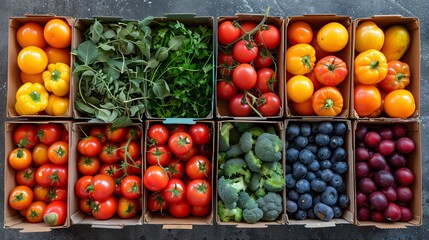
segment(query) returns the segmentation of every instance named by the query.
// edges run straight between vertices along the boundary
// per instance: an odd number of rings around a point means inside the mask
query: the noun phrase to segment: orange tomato
[[[56,48],[65,48],[70,46],[71,42],[71,28],[69,24],[64,20],[62,19],[52,19],[46,23],[44,30],[44,37],[48,44]]]
[[[318,32],[317,37],[317,42],[318,44],[324,51],[329,52],[336,52],[340,51],[346,46],[349,41],[349,35],[347,29],[341,24],[337,22],[330,22],[322,27]]]
[[[20,73],[21,78],[21,82],[24,84],[28,82],[35,83],[39,83],[43,85],[44,85],[44,82],[42,77],[42,73],[34,74],[28,74],[22,71],[21,70],[21,75]]]
[[[60,141],[53,143],[48,149],[48,157],[51,162],[55,164],[64,164],[68,162],[68,155],[69,151],[68,147],[69,147],[67,142]]]
[[[12,208],[19,211],[19,210],[23,210],[25,209],[32,203],[33,199],[33,193],[30,187],[20,185],[13,188],[9,195],[8,201],[11,208]]]
[[[50,162],[48,156],[48,150],[49,146],[43,143],[39,143],[35,146],[34,147],[32,153],[33,161],[39,166]]]
[[[32,155],[31,151],[25,148],[15,148],[9,153],[8,160],[9,166],[16,170],[22,170],[27,168],[31,165],[32,161]]]
[[[402,118],[407,118],[411,116],[414,112],[416,108],[415,104],[415,100],[413,95],[410,91],[402,89],[398,89],[400,90],[395,90],[387,94],[385,98],[384,105],[384,109],[386,113],[389,117]]]
[[[36,201],[32,203],[31,203],[29,207],[26,210],[26,219],[30,222],[35,223],[42,222],[43,220],[43,210],[45,209],[46,205],[46,203],[41,201]]]
[[[296,75],[288,80],[287,83],[286,87],[287,93],[287,97],[294,102],[300,103],[304,102],[310,98],[311,98],[312,94],[313,94],[314,88],[312,81],[308,78],[304,76],[300,75]]]
[[[64,63],[70,66],[70,50],[67,48],[56,48],[51,46],[47,46],[44,50],[47,55],[48,59],[48,64],[52,63],[56,63],[59,62]]]
[[[28,74],[37,74],[41,73],[46,69],[48,62],[47,56],[46,54],[41,48],[33,46],[29,46],[24,48],[19,52],[17,59],[18,66],[20,70]]]
[[[311,42],[313,38],[313,31],[310,25],[307,23],[303,21],[295,21],[288,26],[287,31],[287,38],[290,44],[293,45],[301,43],[307,43],[307,44],[311,43]]]
[[[44,27],[41,25],[35,22],[27,22],[20,26],[16,32],[16,37],[18,44],[22,47],[20,48],[24,48],[28,46],[35,46],[40,48],[44,48],[47,44],[46,40],[45,40],[43,35]]]
[[[312,106],[315,113],[319,116],[335,116],[342,112],[343,106],[343,98],[341,92],[337,89],[333,87],[322,87],[314,93],[312,102]]]
[[[309,98],[309,99],[301,103],[292,102],[292,108],[297,114],[302,115],[315,115],[315,113],[312,106],[312,98]]]
[[[50,192],[50,187],[45,187],[40,185],[36,185],[33,189],[33,193],[34,199],[35,201],[39,201],[48,202],[50,198],[49,194]]]
[[[379,90],[375,86],[371,85],[356,85],[354,88],[354,108],[357,114],[361,117],[367,117],[369,116],[379,109],[381,105],[381,95]]]

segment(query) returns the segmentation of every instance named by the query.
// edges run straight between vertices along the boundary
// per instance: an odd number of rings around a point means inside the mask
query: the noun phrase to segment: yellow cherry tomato
[[[287,85],[287,94],[288,98],[297,103],[302,103],[308,100],[312,96],[314,89],[314,87],[312,81],[308,78],[304,76],[300,75],[296,75],[288,80]]]
[[[48,58],[46,54],[41,48],[33,46],[29,46],[24,48],[19,52],[17,59],[18,66],[21,70],[22,71],[28,74],[38,74],[42,72],[46,69],[48,62]]]
[[[383,30],[376,25],[377,24],[372,21],[366,21],[364,22],[359,24],[357,28],[356,27],[355,40],[355,47],[356,51],[361,52],[371,49],[381,50],[383,46],[384,42],[384,34]]]
[[[347,29],[341,24],[337,22],[330,22],[322,27],[318,32],[317,37],[317,42],[321,49],[322,48],[324,51],[329,52],[337,52],[342,50],[347,44],[349,40],[349,35]]]

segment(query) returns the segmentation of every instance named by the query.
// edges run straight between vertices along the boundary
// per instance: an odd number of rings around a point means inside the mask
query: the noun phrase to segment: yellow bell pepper
[[[316,53],[314,48],[309,44],[297,44],[288,48],[286,52],[286,71],[294,75],[304,75],[312,71],[314,67],[316,60],[316,56],[315,58]]]
[[[44,86],[39,83],[31,83],[29,82],[24,84],[17,90],[16,95],[16,100],[15,109],[18,115],[34,115],[41,111],[45,110],[48,104],[48,99],[49,95]]]
[[[386,76],[388,72],[388,66],[386,58],[383,53],[379,51],[374,49],[370,49],[359,54],[355,59],[354,63],[355,77],[357,82],[363,84],[368,85],[375,84],[382,81]]]
[[[45,110],[46,113],[52,116],[61,116],[65,114],[67,112],[69,104],[69,99],[66,97],[60,97],[54,94],[52,94],[49,96],[47,108]]]
[[[70,85],[70,67],[66,64],[58,62],[59,63],[53,63],[49,64],[47,70],[43,72],[43,76],[44,85],[47,90],[48,91],[53,93],[58,96],[64,96],[69,93]]]

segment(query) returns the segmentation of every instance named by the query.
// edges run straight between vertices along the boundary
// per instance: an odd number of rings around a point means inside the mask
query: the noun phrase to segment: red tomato
[[[23,210],[27,208],[32,203],[33,199],[33,192],[30,187],[25,186],[21,185],[13,188],[9,194],[9,206],[14,209],[20,211],[18,210]]]
[[[80,156],[77,163],[78,170],[81,174],[86,175],[94,175],[99,172],[100,166],[100,160],[96,157],[94,157]]]
[[[146,170],[144,174],[144,178],[143,182],[145,187],[151,191],[159,191],[161,190],[167,185],[168,181],[168,176],[165,171],[161,167],[157,166],[151,166],[146,169]]]
[[[168,129],[165,125],[161,124],[153,124],[148,130],[148,138],[149,138],[151,143],[155,145],[160,145],[165,144],[168,140],[170,134]]]
[[[224,21],[218,25],[218,42],[221,44],[226,45],[231,43],[238,39],[240,36],[240,29],[241,28],[237,27],[236,23],[229,21]]]
[[[277,27],[276,27],[272,25],[267,25],[269,26],[262,26],[259,31],[255,33],[255,41],[258,45],[262,45],[268,49],[274,49],[278,47],[280,43],[281,38],[280,36],[280,32]]]
[[[48,149],[48,157],[51,162],[55,164],[65,164],[68,162],[69,154],[69,146],[67,142],[58,141],[58,142],[53,143]]]
[[[54,143],[55,142],[60,141],[62,132],[62,130],[59,124],[51,123],[48,123],[44,124],[40,124],[38,127],[38,131],[37,136],[42,143],[49,145]]]
[[[263,103],[257,107],[258,111],[264,116],[274,116],[278,114],[280,110],[281,106],[281,101],[279,97],[274,93],[270,92],[266,93],[264,93],[261,98],[262,98]]]
[[[148,148],[146,156],[147,160],[147,162],[151,165],[155,165],[166,166],[169,161],[170,161],[171,157],[171,152],[169,149],[166,145],[158,145],[160,146],[155,145]]]
[[[89,196],[88,187],[91,185],[93,176],[83,176],[76,181],[75,187],[75,191],[76,195],[80,198],[89,198]]]
[[[263,68],[257,71],[257,79],[254,88],[262,92],[263,93],[270,92],[274,92],[278,82],[277,77],[275,73],[272,69],[268,68]]]
[[[235,69],[234,69],[232,78],[235,86],[241,89],[249,90],[255,86],[257,79],[257,75],[256,71],[252,65],[246,63],[238,65]]]
[[[27,168],[19,171],[15,173],[15,178],[18,185],[24,185],[29,187],[33,187],[37,184],[36,181],[35,176],[36,170],[35,168],[30,166],[30,167]]]
[[[207,179],[211,174],[211,170],[212,168],[211,163],[206,157],[199,155],[192,158],[187,162],[186,167],[186,175],[192,179]]]
[[[95,201],[103,201],[109,198],[113,193],[115,189],[115,182],[113,178],[111,176],[103,174],[99,174],[92,177],[91,183],[87,188],[88,193],[89,191],[89,197]]]
[[[43,212],[46,207],[47,206],[45,202],[39,201],[34,201],[36,202],[32,202],[29,207],[25,210],[25,215],[27,220],[32,223],[38,223],[43,221]]]
[[[319,60],[314,68],[314,72],[316,77],[319,82],[327,86],[335,86],[343,82],[346,77],[348,73],[348,70],[345,62],[341,59],[335,56],[328,56]]]
[[[142,136],[142,132],[141,128],[140,128],[136,126],[131,126],[127,128],[126,139],[131,139],[131,141],[140,142]]]
[[[100,169],[99,173],[102,174],[108,175],[114,178],[119,178],[123,176],[124,174],[123,169],[117,164],[103,164],[100,168]]]
[[[204,144],[208,143],[211,139],[211,135],[209,127],[208,128],[207,124],[201,123],[196,123],[190,127],[188,132],[192,139],[194,144]]]
[[[87,213],[87,214],[92,212],[92,203],[93,201],[91,199],[87,198],[79,198],[79,207],[80,211],[85,212],[83,213]]]
[[[258,55],[253,62],[255,69],[259,69],[266,68],[270,67],[273,63],[272,55],[265,49],[260,49]]]
[[[102,145],[101,151],[98,156],[102,162],[110,164],[118,162],[121,159],[119,155],[119,148],[116,144],[112,143],[106,143]]]
[[[189,151],[184,154],[176,154],[175,157],[180,160],[183,161],[187,161],[194,156],[196,156],[198,152],[198,149],[196,145],[193,145]]]
[[[185,165],[182,161],[174,159],[173,159],[166,165],[167,173],[168,176],[171,180],[171,178],[180,179],[182,178],[185,172]]]
[[[142,194],[141,178],[137,176],[133,175],[129,175],[124,178],[121,183],[121,190],[122,196],[128,199],[135,199],[139,198]]]
[[[124,219],[128,219],[134,217],[139,210],[139,203],[137,199],[128,199],[124,197],[120,197],[122,198],[119,198],[118,203],[117,213],[120,218]]]
[[[232,54],[230,53],[226,53],[222,51],[218,53],[218,69],[221,76],[225,78],[226,77],[230,76],[234,68],[233,61],[234,63],[234,59]]]
[[[91,136],[95,137],[100,140],[100,141],[103,145],[107,140],[106,134],[105,132],[106,128],[102,126],[95,126],[91,128],[89,132],[89,136]]]
[[[169,140],[168,141],[168,146],[172,153],[177,154],[175,155],[183,154],[187,153],[191,148],[193,145],[193,140],[189,134],[184,132],[177,132],[170,136]]]
[[[67,187],[51,187],[49,191],[49,201],[62,201],[66,202],[67,200]]]
[[[210,213],[212,208],[211,204],[208,204],[204,206],[191,206],[191,215],[197,217],[202,217],[206,216]]]
[[[39,201],[48,202],[49,201],[49,197],[50,187],[45,187],[38,185],[37,185],[33,188],[33,193],[34,199],[35,201]]]
[[[189,201],[185,200],[179,203],[175,204],[169,204],[169,211],[172,216],[178,218],[185,218],[189,216],[191,212],[191,205],[187,202]]]
[[[124,127],[114,128],[111,127],[111,124],[110,124],[106,126],[106,130],[105,131],[107,139],[108,140],[111,142],[117,143],[121,142],[125,139],[127,132],[127,128]]]
[[[66,221],[67,217],[67,206],[66,202],[60,201],[53,201],[46,206],[43,212],[43,216],[44,222],[50,226],[57,226],[64,225]]]
[[[246,21],[240,24],[241,29],[240,34],[241,37],[244,33],[250,32],[257,27],[258,24],[254,22]]]
[[[39,139],[37,136],[37,131],[38,133],[37,127],[31,124],[19,124],[19,125],[14,131],[14,142],[16,145],[30,149],[34,147],[38,142],[39,144]]]
[[[312,81],[313,85],[314,92],[315,91],[319,89],[324,86],[321,82],[318,81],[314,72],[314,68],[310,73],[305,74],[304,76],[308,78]]]
[[[188,130],[188,126],[184,124],[175,124],[171,125],[168,125],[169,132],[170,132],[169,136],[172,136],[174,133],[179,132],[187,132]]]
[[[127,159],[127,164],[128,164],[126,168],[127,172],[127,174],[132,174],[140,176],[142,175],[142,158],[141,155],[138,159],[134,160],[134,163],[131,159]]]
[[[52,164],[48,163],[41,166],[37,169],[36,174],[36,181],[39,185],[47,187],[51,186],[60,187],[66,187],[68,182],[68,170],[67,165],[60,165]]]
[[[165,188],[163,188],[162,193],[162,195],[166,201],[170,204],[175,204],[179,203],[184,200],[185,200],[186,195],[185,194],[186,187],[183,181],[179,179],[170,179],[167,184]]]
[[[69,142],[69,132],[67,128],[63,125],[61,125],[62,130],[61,131],[61,138],[60,140],[65,142]]]
[[[232,98],[238,91],[238,90],[235,85],[231,82],[229,81],[221,80],[217,82],[216,90],[217,96],[220,99],[224,100],[228,100]]]
[[[94,206],[92,212],[92,214],[96,219],[101,220],[105,220],[110,218],[114,216],[117,211],[118,207],[118,203],[117,199],[113,196],[109,196],[106,200],[102,201],[96,201],[94,202]]]
[[[251,42],[246,40],[241,40],[236,43],[235,43],[233,48],[232,53],[234,60],[235,60],[240,63],[249,63],[253,61],[256,57],[258,54],[259,50],[255,42]]]
[[[77,147],[78,152],[83,155],[91,157],[97,156],[101,151],[102,149],[102,144],[100,140],[96,137],[92,136],[88,136],[80,140],[79,141]]]
[[[187,199],[190,205],[195,206],[204,206],[210,203],[211,202],[212,190],[210,183],[208,181],[200,179],[194,179],[187,185],[186,192]]]
[[[236,95],[229,101],[229,109],[233,116],[241,117],[245,117],[250,115],[252,111],[252,108],[248,105],[251,104],[251,101],[249,97],[246,97],[247,100],[244,99],[244,94],[242,93],[240,93]]]
[[[206,143],[208,144],[198,145],[198,155],[202,155],[208,158],[212,158],[213,150],[212,144],[210,143]]]
[[[133,160],[137,160],[141,153],[141,145],[134,141],[130,141],[129,144],[127,143],[129,142],[125,142],[121,144],[118,153],[119,153],[119,157],[123,160],[125,160],[125,154],[127,159],[130,158]],[[127,150],[124,149],[127,148]],[[125,153],[126,150],[126,155]],[[126,145],[128,144],[128,146]]]
[[[161,213],[162,214],[164,210],[168,208],[168,203],[164,198],[160,192],[151,192],[149,196],[147,205],[150,211],[155,212],[160,211]]]

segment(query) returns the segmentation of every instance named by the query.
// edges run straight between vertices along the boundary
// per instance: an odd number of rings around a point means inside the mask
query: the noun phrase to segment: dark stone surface
[[[72,226],[68,229],[54,231],[47,233],[24,234],[14,230],[1,229],[0,239],[148,239],[305,239],[411,239],[426,239],[429,233],[427,176],[429,167],[429,143],[427,139],[429,111],[428,103],[429,97],[428,79],[429,75],[429,53],[428,18],[429,1],[405,1],[393,0],[379,1],[375,0],[359,1],[340,0],[332,1],[308,0],[278,0],[260,1],[254,0],[242,1],[220,0],[168,0],[164,1],[150,0],[101,0],[97,1],[81,0],[72,1],[50,0],[1,0],[0,8],[0,96],[6,96],[7,80],[7,44],[8,20],[10,16],[21,16],[27,13],[39,14],[51,13],[79,18],[91,17],[97,15],[121,16],[125,18],[141,19],[148,15],[161,16],[166,13],[194,13],[201,16],[228,16],[237,13],[263,13],[267,6],[271,7],[270,15],[285,16],[308,14],[319,14],[334,13],[340,15],[349,15],[354,19],[367,16],[386,14],[400,14],[406,16],[418,16],[421,21],[421,105],[423,172],[423,208],[424,212],[423,226],[405,229],[385,230],[369,227],[358,227],[350,225],[340,225],[334,228],[307,229],[302,226],[274,226],[263,229],[238,229],[234,227],[206,226],[198,226],[191,230],[164,230],[159,226],[152,226],[126,227],[122,230],[94,229],[87,226]],[[2,114],[0,125],[0,137],[1,156],[4,156],[4,118],[6,100],[4,97],[0,104],[0,110]],[[0,160],[0,186],[3,186],[4,160]],[[3,226],[3,207],[1,207],[0,225]],[[4,192],[0,191],[0,203],[3,203]]]

